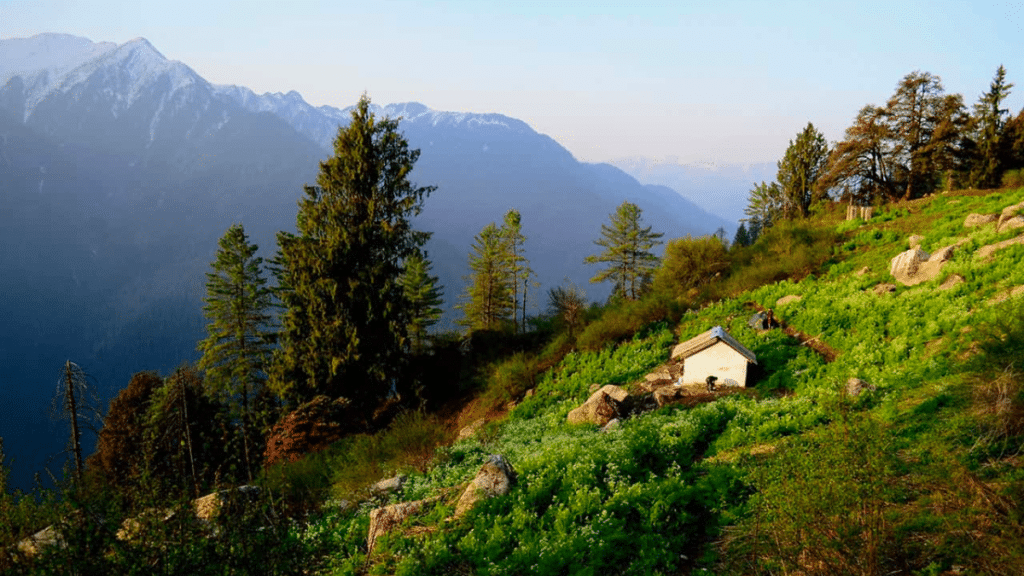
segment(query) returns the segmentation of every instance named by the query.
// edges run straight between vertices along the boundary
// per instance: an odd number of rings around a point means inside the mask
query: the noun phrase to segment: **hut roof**
[[[673,349],[672,358],[674,359],[679,358],[684,359],[694,355],[714,345],[720,341],[724,342],[752,363],[757,365],[756,355],[737,341],[720,326],[716,326],[711,329],[694,337],[678,345]]]

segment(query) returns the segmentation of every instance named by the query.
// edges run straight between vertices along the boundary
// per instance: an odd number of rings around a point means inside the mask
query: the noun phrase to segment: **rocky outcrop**
[[[33,557],[40,553],[44,550],[53,546],[63,546],[64,542],[56,528],[51,525],[18,542],[16,546],[17,550],[26,557]]]
[[[502,455],[491,455],[462,494],[457,502],[454,517],[458,518],[462,516],[482,500],[507,494],[518,478],[516,472]]]
[[[569,412],[566,419],[570,424],[591,423],[602,427],[612,419],[624,416],[628,409],[626,405],[629,395],[622,387],[611,385],[606,385],[594,392],[584,404]]]
[[[976,253],[976,257],[983,258],[989,258],[996,252],[1011,245],[1020,244],[1024,244],[1024,235],[981,247]]]
[[[992,223],[997,222],[1000,216],[996,214],[978,214],[972,213],[967,216],[963,225],[968,228],[981,226]]]

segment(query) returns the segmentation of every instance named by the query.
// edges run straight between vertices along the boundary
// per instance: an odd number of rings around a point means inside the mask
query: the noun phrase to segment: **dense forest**
[[[11,490],[0,438],[0,570],[18,573],[623,574],[677,573],[932,574],[1004,574],[1024,571],[1024,476],[1019,459],[1024,434],[1024,381],[1016,365],[1024,338],[1024,309],[1019,300],[1024,253],[1016,223],[1024,213],[1024,110],[1013,116],[1002,104],[1012,87],[1002,66],[971,109],[929,72],[907,74],[884,106],[865,105],[839,142],[829,144],[811,122],[790,142],[773,182],[754,184],[737,234],[670,238],[646,225],[640,207],[625,200],[594,235],[593,282],[612,284],[608,300],[592,303],[581,285],[538,286],[520,212],[513,207],[479,232],[466,252],[471,273],[462,287],[441,286],[424,247],[429,237],[411,224],[436,189],[409,180],[420,151],[410,149],[397,120],[374,117],[364,96],[298,204],[295,231],[277,234],[277,251],[265,260],[240,224],[225,230],[206,282],[207,337],[197,344],[202,359],[165,375],[139,371],[106,407],[97,406],[86,367],[67,362],[51,409],[67,423],[71,464],[55,489]],[[642,397],[640,382],[669,364],[671,346],[721,325],[756,352],[761,374],[753,387],[684,396],[653,410],[623,409],[617,429],[566,422],[567,414],[594,393],[593,385],[617,384]],[[949,253],[941,277],[916,286],[891,284],[890,261],[908,248]],[[477,469],[493,464],[496,453],[515,470],[511,491],[463,511],[459,496]],[[385,505],[416,502],[416,512],[379,538],[371,527]],[[461,331],[437,331],[443,293],[460,290]],[[99,431],[96,453],[83,455],[79,435],[90,425]],[[754,328],[748,317],[769,308],[784,324]],[[988,226],[965,225],[972,215],[1000,214]],[[848,206],[873,207],[872,212],[847,219]],[[544,313],[527,313],[539,301]]]

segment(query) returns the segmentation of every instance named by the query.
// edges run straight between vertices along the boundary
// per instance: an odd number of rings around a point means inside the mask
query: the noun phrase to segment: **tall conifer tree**
[[[498,329],[510,319],[514,319],[514,311],[512,293],[512,282],[508,266],[507,234],[492,222],[483,228],[475,238],[469,260],[471,275],[467,278],[470,282],[462,296],[462,302],[456,307],[463,311],[465,317],[458,322],[466,327],[469,331]]]
[[[409,303],[411,312],[407,329],[409,336],[412,351],[418,353],[422,351],[427,330],[440,319],[442,311],[439,307],[442,303],[442,292],[438,285],[438,277],[430,275],[431,263],[424,256],[417,255],[409,258],[405,261],[404,272],[401,280],[405,296]]]
[[[524,245],[526,238],[522,233],[521,216],[518,210],[512,209],[506,213],[501,232],[505,237],[506,259],[512,296],[513,324],[518,331],[525,331],[526,327],[527,301],[527,295],[531,284],[530,280],[535,274],[524,254]],[[521,313],[520,319],[516,317]]]
[[[653,233],[650,226],[643,228],[641,224],[642,211],[638,206],[627,201],[620,205],[611,217],[611,226],[603,224],[601,228],[601,238],[593,243],[606,248],[601,254],[588,256],[584,263],[610,263],[609,267],[601,271],[590,280],[593,283],[610,280],[614,282],[617,295],[624,299],[636,300],[650,283],[653,271],[657,267],[659,260],[650,250],[661,243],[662,233]]]
[[[398,131],[398,119],[375,119],[365,94],[352,112],[351,123],[340,130],[334,144],[334,156],[321,163],[316,186],[306,186],[297,217],[297,234],[278,233],[279,255],[274,259],[280,298],[285,309],[281,321],[280,346],[269,381],[275,391],[293,401],[319,394],[348,398],[358,406],[371,407],[390,394],[403,367],[410,310],[400,281],[403,261],[417,254],[430,234],[413,230],[410,219],[421,211],[424,198],[435,188],[415,186],[408,178],[419,155]]]
[[[242,225],[236,223],[228,229],[220,240],[217,258],[211,265],[214,271],[207,274],[207,292],[204,311],[209,322],[207,326],[208,337],[199,343],[198,348],[203,354],[196,368],[205,371],[205,385],[213,394],[227,401],[235,418],[241,423],[243,456],[248,478],[251,482],[256,455],[252,444],[258,443],[256,417],[264,413],[266,406],[256,405],[256,398],[266,398],[264,390],[273,337],[271,325],[271,292],[262,271],[262,258],[255,256],[258,246],[250,243]]]

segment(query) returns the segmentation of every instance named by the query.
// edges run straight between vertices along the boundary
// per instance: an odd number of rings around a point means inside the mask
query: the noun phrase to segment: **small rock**
[[[878,295],[893,293],[896,291],[897,287],[896,285],[889,283],[882,283],[874,286],[873,292]]]
[[[601,386],[601,385],[596,383],[592,383],[589,387],[588,392],[590,394],[592,394],[602,387]]]
[[[920,247],[925,238],[924,236],[915,234],[910,236],[908,240],[908,244],[911,249]]]
[[[790,303],[802,301],[802,297],[798,295],[788,295],[778,299],[775,306],[783,306]]]
[[[995,214],[978,214],[972,213],[967,216],[964,222],[964,227],[975,227],[999,221],[999,215]]]
[[[517,475],[512,467],[502,455],[491,455],[481,468],[476,476],[463,493],[456,505],[454,517],[459,518],[476,505],[480,500],[507,494],[516,481]]]
[[[1024,228],[1024,216],[1017,215],[1006,219],[1006,220],[1001,221],[998,227],[998,232],[1002,232],[1015,229]]]
[[[395,492],[401,489],[406,479],[405,475],[398,475],[391,478],[380,480],[369,488],[370,495],[379,496]]]
[[[370,522],[367,540],[368,555],[372,553],[377,540],[411,516],[417,513],[428,503],[435,499],[424,500],[395,504],[372,510],[370,514]]]
[[[965,278],[958,274],[952,274],[944,280],[942,284],[937,289],[943,290],[947,290],[965,282]]]
[[[1024,213],[1024,202],[1021,202],[1004,208],[998,218],[997,230],[1001,231],[1008,228],[1004,228],[1007,222],[1015,218],[1020,218],[1023,211]]]
[[[858,378],[851,378],[847,381],[846,390],[847,395],[851,397],[856,397],[865,391],[872,391],[876,389],[876,386],[870,384]]]
[[[32,557],[40,553],[45,549],[55,545],[64,546],[64,542],[62,538],[55,528],[51,525],[22,540],[17,543],[17,549],[26,556]]]
[[[867,266],[865,266],[856,272],[857,277],[858,276],[864,276],[870,273],[870,268]]]
[[[657,389],[653,392],[653,397],[656,402],[658,407],[662,407],[673,403],[681,398],[685,395],[681,387],[670,386]]]
[[[602,433],[606,433],[616,429],[620,426],[620,422],[621,422],[619,418],[613,418],[598,431]]]
[[[486,421],[483,417],[474,421],[460,430],[456,442],[470,438],[474,435],[483,427]]]
[[[584,404],[571,411],[567,416],[567,421],[572,424],[589,422],[602,427],[613,418],[619,417],[624,410],[622,404],[629,396],[627,392],[619,386],[607,385],[592,393]]]
[[[661,380],[672,380],[672,375],[667,368],[663,368],[645,375],[645,381],[650,382]]]
[[[524,395],[524,398],[529,398],[534,396],[535,395],[535,391],[532,387],[531,389],[527,390]]]

